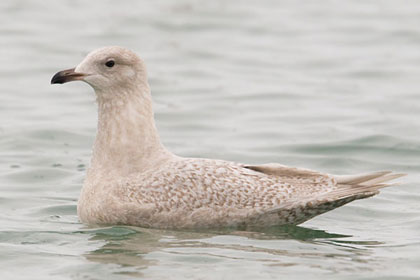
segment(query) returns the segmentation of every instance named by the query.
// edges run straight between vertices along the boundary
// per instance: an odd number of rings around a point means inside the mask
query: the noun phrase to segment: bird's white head
[[[54,75],[51,81],[52,84],[63,83],[80,80],[86,82],[94,88],[99,99],[104,98],[110,98],[121,93],[121,89],[126,89],[135,92],[142,88],[148,88],[146,68],[142,60],[133,52],[125,48],[114,46],[97,49],[91,52],[86,57],[77,67],[59,72]]]

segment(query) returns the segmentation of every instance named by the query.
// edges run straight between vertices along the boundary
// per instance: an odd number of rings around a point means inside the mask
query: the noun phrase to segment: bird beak
[[[81,80],[86,76],[87,76],[87,74],[75,72],[75,68],[71,68],[73,69],[69,69],[61,71],[57,73],[53,76],[51,80],[51,84],[61,84],[72,81]]]

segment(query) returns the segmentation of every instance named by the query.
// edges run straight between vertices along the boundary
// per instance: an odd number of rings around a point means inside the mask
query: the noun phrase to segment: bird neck
[[[152,106],[151,96],[148,84],[124,91],[112,92],[112,89],[105,92],[96,91],[98,98],[98,128],[93,150],[93,155],[90,169],[105,176],[117,177],[145,171],[158,165],[165,160],[171,155],[164,147],[160,141],[155,124]]]

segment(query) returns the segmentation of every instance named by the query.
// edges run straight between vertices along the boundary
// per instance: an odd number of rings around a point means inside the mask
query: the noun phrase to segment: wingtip
[[[334,177],[337,181],[338,184],[348,184],[352,185],[359,184],[372,180],[383,177],[393,172],[389,171],[377,171],[375,172],[365,173],[361,174],[351,175],[334,175]]]
[[[404,173],[389,173],[384,175],[373,179],[365,182],[363,182],[363,185],[371,186],[376,185],[394,180],[401,177],[408,175]],[[396,185],[398,183],[388,183],[390,184],[385,184],[388,186]]]

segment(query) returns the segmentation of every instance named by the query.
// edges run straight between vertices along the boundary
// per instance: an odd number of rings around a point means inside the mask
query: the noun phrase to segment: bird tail
[[[399,184],[397,183],[387,183],[390,181],[406,175],[407,174],[394,173],[387,171],[376,172],[356,175],[347,175],[333,176],[337,183],[337,188],[331,191],[314,198],[315,202],[310,204],[307,210],[313,210],[311,212],[315,214],[314,216],[327,212],[355,200],[360,199],[367,198],[378,194],[380,189]]]
[[[359,199],[367,198],[372,196],[378,194],[380,189],[389,186],[396,185],[396,183],[386,183],[392,180],[407,175],[403,174],[392,173],[388,171],[382,171],[378,172],[356,175],[332,176],[337,183],[336,188],[328,192],[322,193],[318,195],[286,205],[283,209],[276,209],[280,217],[288,217],[279,223],[287,224],[300,224],[314,217],[344,205],[352,201]]]

